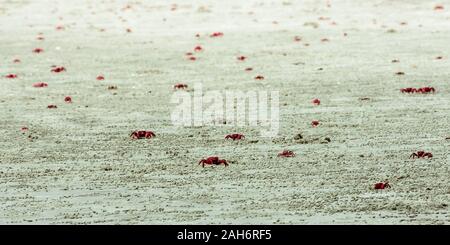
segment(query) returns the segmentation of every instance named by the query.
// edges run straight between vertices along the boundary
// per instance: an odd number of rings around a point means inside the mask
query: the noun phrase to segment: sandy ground
[[[0,0],[0,223],[121,224],[450,224],[450,188],[449,181],[450,119],[450,1],[328,1],[180,1],[64,1]],[[260,137],[258,127],[174,127],[170,119],[172,86],[180,81],[189,85],[203,82],[203,90],[280,90],[280,137],[269,139]],[[212,154],[229,160],[230,166],[202,167],[196,164],[201,159]],[[432,86],[438,90],[435,94],[401,94],[400,88]],[[148,140],[130,140],[129,133],[139,129],[153,130],[158,136]],[[433,152],[433,159],[409,159],[410,154],[419,150]],[[379,191],[372,190],[373,184],[386,179],[390,181],[393,188]],[[240,131],[247,136],[243,141],[226,141],[224,135]],[[185,54],[200,44],[204,50],[194,54],[197,60],[191,62]],[[285,148],[297,152],[294,158],[280,158],[276,155]],[[67,72],[50,73],[51,65],[65,66]],[[32,84],[40,81],[49,83],[47,88],[33,88]],[[212,32],[223,32],[224,36],[215,38],[208,37]],[[323,104],[314,107],[312,98],[320,98]],[[64,96],[72,96],[73,104],[64,103]],[[310,124],[313,119],[322,123],[314,129]],[[4,77],[11,73],[19,75],[15,80]],[[45,51],[38,54],[31,51],[40,47]],[[254,80],[255,75],[263,75],[265,80]],[[56,104],[58,109],[47,109],[48,104]],[[236,60],[241,55],[248,57],[245,61]],[[95,80],[102,73],[106,80]],[[108,90],[108,86],[117,86],[118,90]],[[444,6],[443,10],[433,9],[440,4]],[[294,138],[301,132],[303,139]],[[243,71],[252,66],[253,72]],[[324,143],[327,136],[332,142]]]

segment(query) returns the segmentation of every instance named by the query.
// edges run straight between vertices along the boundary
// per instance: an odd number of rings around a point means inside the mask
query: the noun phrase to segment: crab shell
[[[174,89],[187,89],[188,87],[188,85],[186,84],[175,84],[174,87]]]
[[[295,155],[295,153],[293,151],[285,150],[277,155],[280,157],[294,157]]]
[[[219,165],[224,164],[222,165],[228,166],[228,164],[226,160],[224,159],[218,159],[220,158],[216,156],[212,156],[205,159],[200,160],[199,163],[200,164],[202,164],[204,168],[205,163],[207,165]]]
[[[57,73],[64,71],[66,71],[65,67],[56,67],[50,71]]]
[[[49,85],[47,83],[43,82],[37,82],[39,83],[35,83],[31,86],[38,88],[46,87]]]
[[[382,189],[389,188],[391,187],[388,182],[382,182],[374,184],[374,189]]]
[[[244,135],[240,134],[230,134],[226,136],[225,139],[230,139],[237,140],[244,139],[245,137]]]
[[[321,101],[320,100],[316,98],[317,99],[312,100],[312,103],[318,105],[320,105]]]

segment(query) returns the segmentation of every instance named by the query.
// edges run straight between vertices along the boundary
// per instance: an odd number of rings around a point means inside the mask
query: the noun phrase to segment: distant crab
[[[285,150],[278,154],[278,157],[294,157],[296,155],[293,151],[287,150]]]
[[[313,99],[312,102],[312,103],[316,105],[320,105],[321,101],[320,100],[316,98],[317,99]]]
[[[431,87],[421,87],[423,88],[418,88],[417,91],[419,93],[427,94],[428,93],[435,93],[435,88]]]
[[[210,37],[220,37],[224,35],[222,32],[215,32],[211,34]]]
[[[47,83],[43,82],[39,82],[35,83],[31,86],[38,88],[46,87],[49,85]]]
[[[42,48],[36,48],[32,51],[35,53],[40,53],[44,51]]]
[[[64,100],[66,103],[72,103],[72,98],[70,96],[66,96]]]
[[[391,186],[390,186],[388,181],[386,180],[385,182],[381,182],[377,183],[374,184],[374,189],[378,190],[379,189],[391,188]]]
[[[9,74],[4,77],[11,79],[14,79],[18,77],[16,74]]]
[[[403,88],[399,90],[403,93],[416,93],[417,91],[417,89],[416,88],[412,88],[408,87],[409,88]]]
[[[50,70],[55,73],[59,73],[67,70],[65,69],[67,68],[60,66],[62,67],[55,67],[52,69]]]
[[[131,133],[130,137],[133,137],[131,138],[136,139],[151,138],[156,136],[154,132],[150,131],[135,131]]]
[[[423,93],[421,94],[435,93],[435,91],[436,91],[434,87],[430,87],[414,88],[409,87],[407,88],[403,88],[399,90],[403,93]]]
[[[226,139],[238,140],[245,139],[245,136],[242,134],[228,134],[230,135],[226,135],[225,138]]]
[[[204,49],[200,46],[196,46],[194,49],[194,51],[199,52],[203,50]]]
[[[319,125],[319,121],[315,120],[311,122],[311,124],[313,127],[317,127]]]
[[[239,56],[236,58],[240,61],[243,61],[247,58],[244,56]]]
[[[410,158],[423,158],[427,157],[428,158],[432,158],[433,156],[431,152],[419,151],[415,152],[417,153],[412,153],[410,156]]]
[[[227,160],[223,159],[218,158],[220,157],[214,156],[212,156],[205,159],[200,160],[199,163],[200,165],[201,163],[202,167],[205,167],[205,165],[221,165],[228,166]]]
[[[187,89],[188,87],[188,85],[186,84],[185,84],[180,83],[176,84],[172,87],[175,89]]]

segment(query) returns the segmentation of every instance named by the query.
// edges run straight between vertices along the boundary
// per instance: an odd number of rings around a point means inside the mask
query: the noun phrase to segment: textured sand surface
[[[0,0],[0,223],[155,224],[450,224],[450,139],[450,45],[450,1],[445,1],[306,1],[227,1],[52,1],[24,1]],[[260,137],[258,127],[174,127],[170,119],[172,86],[180,82],[188,84],[203,83],[203,90],[249,90],[280,91],[280,137],[269,139]],[[201,159],[212,154],[228,160],[231,166],[202,167],[196,164]],[[400,88],[432,86],[438,91],[434,94],[401,94]],[[139,129],[153,130],[157,136],[148,140],[130,140],[129,133]],[[419,150],[433,152],[433,159],[409,159],[410,154]],[[245,133],[244,141],[225,141],[224,135],[236,132]],[[378,191],[372,189],[373,183],[390,180],[392,188]],[[280,158],[276,155],[287,148],[298,154],[292,158]],[[67,72],[50,73],[51,65],[65,66]],[[33,88],[32,83],[48,82],[47,88]],[[185,52],[194,52],[197,61],[189,61]],[[209,38],[212,32],[224,32],[223,37]],[[311,103],[312,98],[321,98],[320,107]],[[64,103],[64,96],[72,96],[73,104]],[[311,127],[312,119],[322,123],[316,128]],[[4,77],[11,73],[19,75],[15,80]],[[198,44],[204,48],[202,52],[192,51]],[[43,48],[43,53],[32,53],[34,48]],[[437,4],[444,5],[444,10],[434,10]],[[56,104],[58,109],[47,109],[48,104]],[[265,76],[265,80],[254,80],[257,75]],[[105,80],[96,80],[97,75],[105,75]],[[241,55],[248,57],[245,61],[236,60]],[[108,90],[108,86],[117,86],[117,90]],[[303,139],[294,137],[301,132]]]

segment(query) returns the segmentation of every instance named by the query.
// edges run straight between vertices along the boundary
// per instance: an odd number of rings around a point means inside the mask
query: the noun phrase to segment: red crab
[[[105,79],[103,75],[100,75],[95,78],[98,80],[104,80]]]
[[[29,128],[27,127],[22,127],[21,130],[22,131],[24,132],[29,130]]]
[[[60,25],[58,26],[56,26],[56,30],[64,30],[65,29],[64,26]]]
[[[9,74],[5,76],[6,78],[13,79],[19,77],[15,74]]]
[[[40,40],[44,40],[44,37],[40,36],[39,36],[35,39]]]
[[[303,39],[302,38],[298,36],[295,36],[294,39],[294,41],[299,42]]]
[[[264,76],[259,75],[257,76],[253,79],[259,80],[263,80],[264,78]]]
[[[50,70],[53,72],[58,73],[59,73],[67,70],[65,69],[67,68],[60,66],[62,67],[56,67]]]
[[[39,82],[35,83],[31,86],[38,88],[46,87],[49,85],[47,83],[43,82]]]
[[[322,42],[329,42],[329,39],[325,38],[321,39]]]
[[[295,155],[296,154],[292,151],[288,150],[284,150],[284,151],[278,154],[278,157],[294,157]]]
[[[434,8],[434,10],[443,10],[444,8],[444,6],[440,5],[436,5]]]
[[[199,52],[203,50],[204,49],[200,46],[196,46],[194,49],[194,51]]]
[[[224,35],[222,32],[215,32],[211,34],[210,37],[220,37]]]
[[[130,137],[133,137],[131,138],[136,139],[151,138],[156,136],[154,132],[150,131],[135,131],[131,133]]]
[[[391,186],[390,186],[388,181],[386,180],[385,182],[381,182],[377,183],[374,184],[374,189],[377,189],[375,190],[380,189],[391,188]]]
[[[205,159],[203,159],[199,161],[199,165],[202,164],[202,167],[205,167],[205,165],[221,165],[228,166],[227,160],[223,159],[218,159],[220,158],[216,156],[212,156]]]
[[[20,63],[22,61],[19,59],[15,59],[14,58],[13,63]]]
[[[320,100],[316,98],[317,99],[312,100],[312,103],[316,105],[320,105],[321,101]]]
[[[172,87],[175,89],[187,89],[188,87],[188,85],[187,84],[183,84],[179,83],[177,84],[176,84]]]
[[[188,60],[195,61],[196,59],[196,57],[192,56],[188,58],[190,59]]]
[[[400,90],[403,93],[420,93],[424,94],[431,93],[435,93],[435,88],[433,87],[424,87],[420,88],[404,88]]]
[[[317,127],[319,125],[319,121],[315,120],[311,122],[311,124],[313,127]]]
[[[237,60],[243,61],[247,58],[244,56],[240,56],[236,58],[239,59]]]
[[[32,51],[35,53],[40,53],[44,51],[42,48],[36,48]]]
[[[184,55],[188,56],[192,56],[194,54],[192,52],[188,52]]]
[[[417,91],[417,89],[413,88],[402,88],[400,91],[403,93],[416,93]]]
[[[249,67],[244,70],[246,71],[252,71],[254,69],[250,67]]]
[[[57,107],[57,105],[48,105],[47,108],[50,109],[56,109]]]
[[[410,158],[423,158],[427,157],[428,158],[432,158],[433,156],[431,152],[419,151],[410,155]]]
[[[226,139],[238,140],[245,139],[245,136],[242,134],[228,134],[230,135],[226,135],[225,138]]]
[[[64,100],[66,103],[72,103],[72,98],[70,96],[66,96]]]

